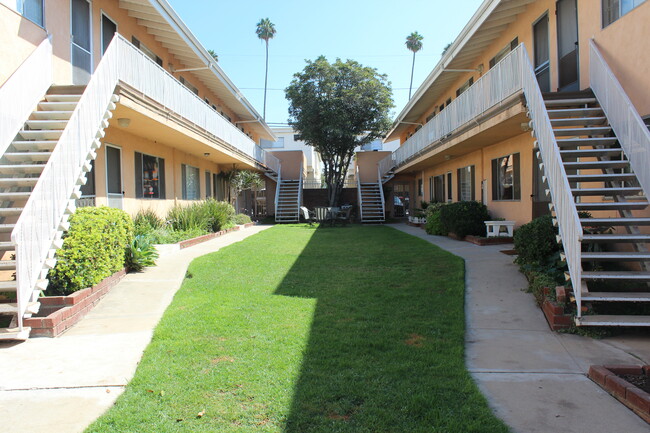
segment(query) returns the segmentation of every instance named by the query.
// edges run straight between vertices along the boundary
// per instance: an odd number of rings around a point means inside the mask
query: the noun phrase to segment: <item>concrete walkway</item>
[[[271,226],[255,226],[244,230],[233,232],[207,242],[161,257],[157,266],[137,274],[129,274],[105,296],[95,309],[66,333],[56,339],[36,338],[20,343],[0,343],[0,430],[4,433],[20,432],[43,433],[64,433],[81,432],[113,404],[133,375],[144,350],[152,337],[152,332],[183,281],[187,267],[194,258],[213,252],[261,231]]]
[[[394,228],[421,238],[463,258],[466,264],[466,315],[467,319],[466,348],[466,365],[497,415],[507,423],[514,432],[627,433],[649,433],[650,426],[586,377],[589,366],[593,364],[650,364],[650,335],[610,338],[599,340],[551,332],[540,309],[536,307],[532,295],[521,290],[528,284],[511,257],[499,252],[505,249],[513,249],[512,245],[487,246],[483,247],[442,237],[427,235],[424,230],[402,224],[393,224]]]

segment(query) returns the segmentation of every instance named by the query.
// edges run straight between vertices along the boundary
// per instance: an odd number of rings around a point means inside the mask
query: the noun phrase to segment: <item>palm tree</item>
[[[265,77],[264,96],[263,117],[265,121],[266,107],[267,80],[268,78],[268,48],[269,40],[273,38],[276,33],[275,25],[267,18],[265,18],[260,20],[260,21],[257,25],[256,33],[259,39],[265,40],[266,46],[266,64]]]
[[[409,50],[413,52],[413,57],[411,77],[410,85],[409,90],[409,101],[411,98],[411,94],[413,78],[415,59],[415,54],[422,48],[422,44],[423,36],[416,31],[407,36],[406,41],[406,46]]]

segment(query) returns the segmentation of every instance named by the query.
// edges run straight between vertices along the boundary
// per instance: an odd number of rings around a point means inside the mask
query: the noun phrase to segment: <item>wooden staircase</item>
[[[582,302],[592,307],[596,314],[584,314],[576,320],[578,326],[650,326],[650,316],[633,312],[640,310],[638,305],[645,304],[650,308],[650,272],[647,265],[650,261],[650,255],[647,246],[650,241],[650,218],[634,214],[648,208],[648,201],[605,115],[592,92],[583,92],[577,95],[545,95],[545,103],[578,212],[588,212],[591,216],[581,215],[580,220],[584,233],[582,240],[582,287],[573,287],[581,292]]]
[[[359,198],[360,214],[362,223],[381,223],[385,221],[385,211],[381,188],[382,188],[381,183],[365,183],[361,182],[358,186],[359,190]]]
[[[15,276],[16,268],[15,247],[10,240],[10,235],[27,201],[67,124],[84,90],[83,86],[52,86],[32,114],[0,160],[0,252],[2,256],[0,262],[0,324],[0,339],[26,339],[29,335],[29,328],[18,329],[18,323],[16,295],[17,287]],[[27,307],[25,318],[38,313],[39,307],[38,298],[41,292],[47,288],[46,270],[44,270]],[[61,230],[56,236],[53,246],[61,247]],[[55,261],[52,257],[45,265],[50,268],[54,266]]]
[[[301,203],[302,191],[301,192],[302,185],[300,180],[281,179],[278,185],[277,202],[275,212],[275,222],[290,222],[295,223],[299,222],[299,215]]]

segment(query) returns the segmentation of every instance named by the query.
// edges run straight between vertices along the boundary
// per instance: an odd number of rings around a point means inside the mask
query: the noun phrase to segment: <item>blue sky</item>
[[[386,74],[392,85],[395,103],[394,114],[398,114],[407,102],[412,56],[405,46],[405,37],[415,30],[424,36],[423,48],[416,56],[413,92],[417,88],[440,59],[444,46],[453,41],[481,3],[481,0],[438,1],[434,0],[410,0],[403,3],[384,0],[331,0],[323,1],[301,0],[237,0],[228,2],[200,0],[169,0],[172,6],[195,35],[207,49],[213,49],[219,54],[219,64],[251,103],[262,115],[265,59],[264,43],[255,35],[256,23],[267,16],[275,25],[277,33],[269,46],[269,69],[266,123],[286,123],[288,103],[283,91],[291,81],[293,74],[304,69],[306,59],[312,60],[323,54],[331,61],[337,58],[352,59]]]

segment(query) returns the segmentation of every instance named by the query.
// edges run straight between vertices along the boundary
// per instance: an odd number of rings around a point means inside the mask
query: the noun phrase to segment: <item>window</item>
[[[18,0],[17,3],[18,12],[19,12],[26,18],[44,28],[44,9],[43,0]]]
[[[604,28],[632,10],[641,4],[645,2],[645,0],[602,0],[602,27]]]
[[[184,164],[181,165],[182,189],[182,199],[187,200],[200,200],[200,184],[199,169],[195,167]]]
[[[427,123],[432,119],[435,117],[436,111],[434,107],[434,111],[428,116],[427,117],[425,121],[425,123]]]
[[[423,191],[423,179],[421,178],[419,179],[418,180],[418,195],[419,197],[423,197],[424,196]]]
[[[165,174],[164,159],[146,154],[135,152],[135,170],[136,198],[147,199],[165,199]]]
[[[441,203],[445,201],[445,196],[444,198],[445,190],[445,175],[440,175],[430,178],[432,182],[431,201]]]
[[[284,137],[279,137],[277,141],[269,141],[271,140],[260,139],[260,146],[263,148],[284,148]]]
[[[498,158],[492,160],[492,200],[521,200],[520,175],[519,171],[520,161],[520,156],[518,152],[510,155]]]
[[[464,167],[457,170],[458,190],[458,201],[468,201],[475,200],[475,165]]]
[[[163,66],[163,62],[161,58],[159,57],[151,50],[139,41],[136,37],[132,37],[132,43],[135,47],[139,49],[146,55],[160,66],[162,67]]]
[[[101,16],[101,54],[103,55],[108,47],[114,36],[117,31],[117,24],[105,15],[103,13]]]
[[[474,82],[474,81],[473,77],[469,77],[471,78],[461,86],[456,92],[456,97],[460,96],[463,92],[467,90]]]
[[[231,117],[224,113],[224,111],[220,111],[220,114],[227,120],[232,123]]]
[[[500,61],[519,45],[518,36],[511,41],[509,45],[507,45],[496,54],[489,62],[489,68],[492,68]]]
[[[301,135],[297,134],[294,134],[293,136],[293,140],[296,141],[302,141],[302,139]]]
[[[212,198],[212,186],[211,182],[212,176],[211,172],[207,171],[205,173],[205,190],[206,198]]]
[[[452,182],[452,172],[448,172],[447,175],[447,195],[446,197],[448,202],[450,202],[453,200],[453,196],[452,189],[453,189]]]
[[[191,91],[196,95],[198,96],[199,92],[198,89],[191,84],[185,80],[185,78],[181,76],[179,79],[180,83],[190,90]]]

